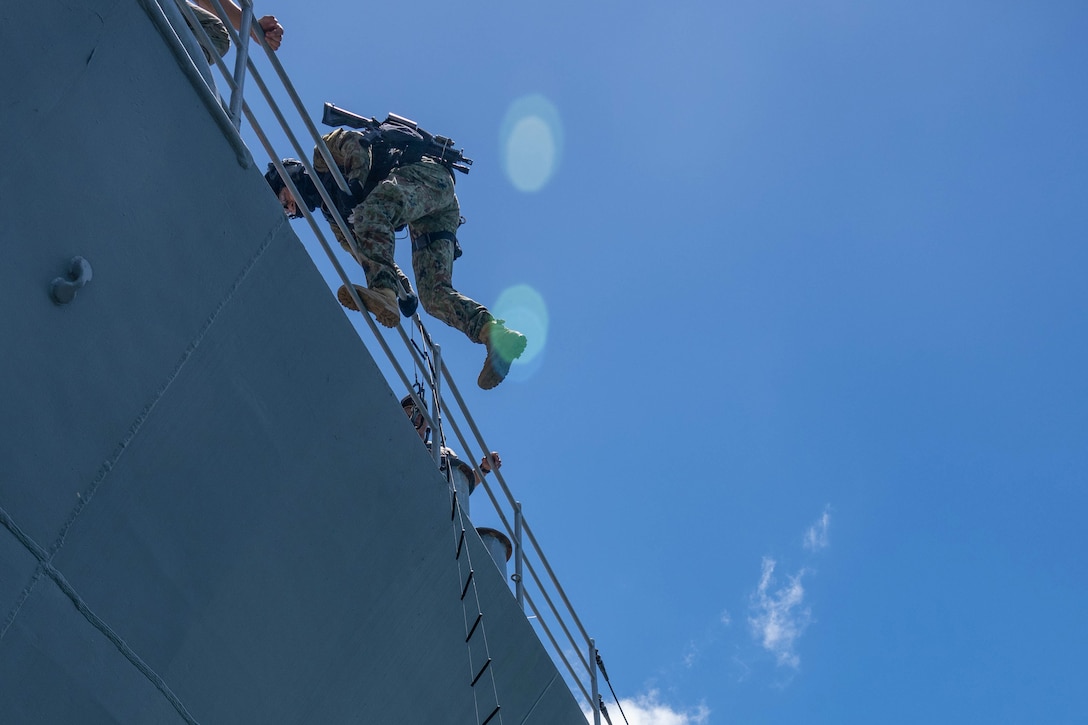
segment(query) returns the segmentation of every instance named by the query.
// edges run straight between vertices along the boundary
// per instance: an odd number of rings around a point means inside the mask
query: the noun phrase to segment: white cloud
[[[706,725],[709,721],[710,710],[703,704],[686,711],[675,710],[670,706],[660,702],[657,690],[652,690],[633,699],[620,699],[623,715],[619,711],[614,700],[610,703],[605,703],[608,714],[614,725],[623,724],[625,714],[630,725]],[[588,722],[593,723],[593,713],[584,712]],[[607,725],[608,720],[602,714],[601,723]]]
[[[731,625],[732,621],[731,615],[728,610],[723,610],[720,616],[720,620],[723,625],[727,627]]]
[[[762,573],[759,585],[752,597],[752,614],[748,620],[754,635],[763,648],[774,655],[778,664],[796,669],[801,661],[794,649],[795,643],[809,623],[811,617],[810,612],[803,604],[804,590],[801,581],[804,570],[788,578],[788,584],[772,592],[775,580],[773,575],[776,563],[772,558],[764,557],[762,564]]]
[[[700,651],[694,642],[691,642],[682,660],[684,666],[688,669],[692,668],[699,657]]]
[[[804,539],[804,548],[813,551],[818,551],[829,546],[829,542],[828,533],[830,521],[830,508],[826,506],[820,519],[807,530]]]

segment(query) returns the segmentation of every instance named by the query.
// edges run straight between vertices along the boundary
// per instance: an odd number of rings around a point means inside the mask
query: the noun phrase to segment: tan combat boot
[[[372,289],[358,285],[353,285],[360,298],[366,307],[383,326],[391,328],[396,327],[400,319],[400,312],[396,293],[392,290],[382,288]],[[337,293],[337,297],[340,303],[347,308],[358,311],[358,307],[353,299],[347,286],[342,284]]]
[[[488,351],[482,370],[478,378],[479,387],[486,390],[494,388],[503,381],[509,371],[512,362],[520,356],[526,348],[527,338],[518,331],[506,328],[503,320],[494,320],[486,325],[481,332],[481,339]]]

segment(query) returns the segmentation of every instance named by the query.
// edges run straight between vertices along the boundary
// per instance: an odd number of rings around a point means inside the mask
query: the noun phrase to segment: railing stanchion
[[[431,451],[436,467],[441,467],[441,453],[442,445],[439,412],[439,381],[436,375],[436,379],[432,384],[431,418],[434,426],[431,431]],[[441,355],[441,346],[433,342],[431,350],[433,363],[436,370],[441,369],[442,362]]]
[[[514,576],[516,596],[517,603],[524,613],[524,589],[523,566],[522,527],[522,506],[520,502],[515,502],[514,546],[515,554],[515,572]]]
[[[236,129],[240,128],[242,116],[243,89],[249,52],[250,29],[253,23],[253,7],[252,0],[241,0],[242,11],[238,46],[236,52],[234,75],[234,85],[231,96],[229,114]]]
[[[594,715],[594,725],[600,725],[600,698],[598,686],[595,639],[589,638],[589,654],[592,700],[591,704]]]

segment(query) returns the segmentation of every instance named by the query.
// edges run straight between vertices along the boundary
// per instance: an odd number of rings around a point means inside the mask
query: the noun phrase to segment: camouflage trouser
[[[366,272],[368,265],[366,259],[357,256],[351,244],[344,237],[338,225],[333,217],[329,212],[322,208],[323,213],[335,237],[345,251],[358,261]],[[413,287],[410,280],[399,267],[398,265],[394,264],[393,269],[395,275],[401,283],[401,288],[407,292],[413,292]],[[357,240],[355,240],[355,247],[360,248],[361,246]]]
[[[365,201],[354,210],[354,229],[363,258],[368,287],[397,290],[397,270],[393,260],[395,229],[407,224],[414,241],[423,235],[438,232],[455,234],[460,222],[460,212],[450,172],[441,165],[427,160],[396,169],[368,195]],[[481,329],[494,318],[484,306],[456,291],[451,284],[455,242],[449,239],[438,239],[412,253],[412,262],[421,304],[430,315],[463,332],[474,342],[479,342]]]
[[[214,14],[191,3],[187,3],[189,8],[195,15],[204,31],[211,41],[213,48],[221,58],[229,50],[231,42],[229,34],[224,23]],[[204,48],[205,55],[210,65],[213,61],[207,48]],[[193,31],[203,46],[204,41],[199,32]]]

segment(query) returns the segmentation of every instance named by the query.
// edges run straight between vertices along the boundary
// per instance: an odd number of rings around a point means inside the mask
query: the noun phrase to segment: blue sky
[[[527,362],[494,392],[474,388],[484,351],[434,320],[428,324],[543,546],[600,651],[633,725],[974,722],[1088,723],[1084,654],[1088,646],[1088,541],[1081,518],[1088,507],[1088,349],[1085,345],[1088,191],[1088,5],[1071,2],[885,2],[463,3],[365,4],[323,0],[256,7],[278,16],[287,30],[279,56],[315,117],[326,100],[370,116],[395,111],[455,140],[476,163],[457,186],[465,218],[454,285],[490,307],[502,298],[538,300]],[[473,505],[478,524],[494,525],[482,500]]]

